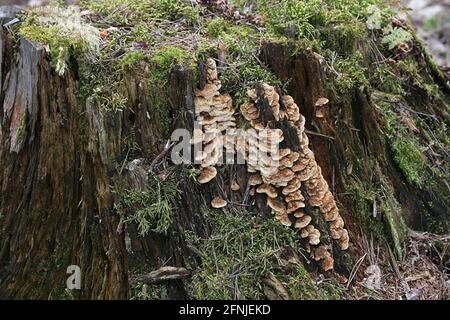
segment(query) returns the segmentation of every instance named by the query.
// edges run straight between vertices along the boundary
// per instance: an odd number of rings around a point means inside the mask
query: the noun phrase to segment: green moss
[[[342,52],[349,51],[353,47],[354,41],[361,37],[365,31],[365,26],[368,19],[373,16],[373,12],[372,8],[374,4],[378,5],[379,12],[381,23],[385,21],[385,15],[391,15],[389,7],[385,4],[376,0],[348,1],[350,0],[310,0],[304,1],[286,0],[278,1],[268,0],[258,1],[257,11],[265,15],[267,19],[266,25],[270,34],[288,36],[298,39],[307,38],[311,40],[316,39],[320,39],[328,49],[344,49],[336,51]],[[349,44],[351,48],[344,48]],[[340,44],[339,40],[344,40]]]
[[[163,284],[148,285],[142,284],[138,284],[132,287],[132,294],[133,300],[167,300],[169,297],[168,289],[167,285]]]
[[[395,140],[392,146],[394,153],[394,158],[399,167],[405,175],[409,182],[415,184],[420,187],[424,182],[423,180],[426,167],[422,151],[416,142],[410,139],[403,137]]]
[[[27,113],[25,110],[22,115],[19,129],[17,135],[17,140],[15,141],[20,141],[25,133],[27,121]]]
[[[137,23],[154,19],[161,19],[174,21],[183,18],[193,23],[197,21],[199,17],[200,9],[191,6],[188,1],[180,0],[152,0],[148,1],[134,0],[104,0],[98,1],[85,0],[81,2],[82,7],[97,13],[101,15],[105,21],[112,21],[118,25],[133,25]]]
[[[362,227],[365,233],[375,235],[379,239],[383,239],[386,233],[385,226],[381,220],[373,217],[373,210],[374,202],[378,201],[379,197],[379,190],[374,182],[370,183],[364,183],[355,176],[351,181],[350,187],[355,205],[356,221],[358,225]]]
[[[386,64],[382,64],[371,70],[370,81],[371,88],[375,88],[383,92],[401,96],[406,96],[408,91],[405,89],[403,80],[393,66]]]
[[[400,259],[403,255],[403,249],[408,232],[402,213],[402,208],[389,188],[386,179],[383,175],[379,176],[374,176],[374,171],[375,161],[370,159],[358,164],[358,167],[365,168],[354,173],[350,180],[349,188],[352,192],[355,205],[355,220],[357,225],[361,227],[365,234],[373,235],[378,241],[384,241],[389,238],[390,243]],[[374,210],[376,210],[377,216],[374,218]]]
[[[394,111],[389,103],[385,102],[380,104],[383,116],[384,129],[389,141],[388,146],[392,149],[393,157],[399,168],[411,184],[421,187],[426,179],[430,176],[427,161],[423,154],[423,148],[414,134],[411,134],[403,124],[396,111]]]
[[[259,2],[259,11],[267,16],[267,24],[268,32],[277,35],[288,35],[297,38],[301,38],[305,37],[311,39],[318,37],[318,28],[322,27],[326,25],[326,7],[323,0],[312,0],[300,1],[288,0],[276,1],[264,0]]]
[[[144,52],[140,51],[131,51],[122,56],[120,63],[120,67],[124,70],[134,70],[138,67],[140,62],[145,60],[146,56]]]
[[[52,65],[60,76],[64,75],[67,65],[68,60],[70,56],[81,56],[85,59],[90,59],[98,53],[100,40],[98,34],[98,30],[84,22],[81,18],[80,12],[73,8],[65,8],[61,6],[56,5],[32,10],[21,17],[22,21],[17,30],[18,35],[31,41],[39,43],[45,46],[50,52]]]
[[[124,223],[136,223],[140,234],[144,236],[151,231],[165,234],[172,224],[173,216],[173,205],[179,197],[178,183],[173,176],[162,182],[159,177],[151,175],[148,179],[148,184],[147,189],[143,191],[135,190],[129,190],[119,195],[119,200],[115,203],[114,207],[116,211],[121,217]]]
[[[435,234],[446,235],[450,233],[450,220],[445,216],[439,219],[436,219],[436,217],[432,216],[429,212],[425,211],[425,213],[423,217],[424,221],[423,227],[425,231],[430,232]],[[433,203],[431,202],[427,205],[432,208],[433,207]]]
[[[170,20],[174,21],[182,18],[187,20],[192,23],[198,23],[200,19],[199,15],[204,9],[200,7],[195,7],[190,4],[189,1],[177,0],[155,0],[154,7],[155,17],[162,19]]]
[[[208,22],[207,26],[207,30],[208,36],[212,37],[213,38],[217,38],[221,35],[226,32],[226,30],[232,26],[232,24],[222,18],[216,18]]]
[[[287,288],[290,294],[290,298],[293,300],[338,300],[344,298],[345,287],[344,287],[335,281],[326,281],[319,285],[312,279],[310,274],[302,266],[298,266],[292,273],[288,274],[285,287]]]
[[[343,97],[348,95],[351,90],[358,86],[363,85],[368,85],[368,81],[366,77],[366,68],[361,65],[363,58],[362,53],[357,52],[348,58],[336,60],[334,67],[338,75],[334,83],[335,90],[337,91],[338,97]]]
[[[404,256],[404,245],[408,235],[408,229],[403,218],[400,204],[396,200],[395,198],[390,195],[385,195],[391,199],[382,202],[381,208],[383,212],[390,230],[389,234],[394,246],[395,251],[400,260]]]
[[[227,52],[227,65],[221,72],[220,77],[222,84],[223,91],[233,94],[234,105],[239,106],[247,100],[247,89],[259,83],[269,83],[284,89],[284,84],[267,69],[261,63],[257,58],[261,46],[262,38],[261,34],[254,28],[249,26],[237,24],[232,24],[222,19],[215,19],[208,23],[207,27],[209,35],[225,45]],[[209,54],[212,48],[206,48]]]
[[[177,47],[173,46],[167,46],[159,49],[152,57],[150,61],[152,65],[150,76],[152,81],[156,80],[163,84],[168,80],[168,76],[173,67],[177,65],[185,65],[189,69],[193,69],[195,60],[193,54],[187,51]]]
[[[354,21],[342,23],[332,28],[327,28],[326,31],[324,29],[323,33],[322,38],[325,43],[324,46],[329,50],[331,50],[341,55],[351,55],[354,51],[355,53],[357,42],[367,38],[367,29],[366,24],[356,19]]]
[[[261,220],[250,213],[242,210],[230,211],[218,213],[205,208],[203,212],[211,228],[210,238],[200,239],[193,236],[187,237],[190,242],[189,246],[196,247],[202,258],[202,265],[193,272],[193,276],[189,284],[190,295],[194,298],[201,299],[234,299],[238,291],[241,299],[254,299],[261,298],[263,293],[262,277],[269,272],[276,272],[280,268],[276,262],[277,251],[284,246],[288,245],[294,248],[299,246],[295,232],[288,228],[284,227],[272,219]]]

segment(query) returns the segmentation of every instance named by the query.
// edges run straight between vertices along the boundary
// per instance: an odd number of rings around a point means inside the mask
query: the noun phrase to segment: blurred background
[[[450,0],[403,0],[404,4],[411,9],[410,14],[413,21],[418,31],[419,35],[427,44],[435,60],[442,66],[446,66],[448,72],[450,65]]]

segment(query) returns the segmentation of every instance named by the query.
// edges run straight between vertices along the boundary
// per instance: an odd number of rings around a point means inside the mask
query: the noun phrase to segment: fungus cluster
[[[281,97],[272,86],[265,84],[248,91],[248,95],[254,102],[241,105],[240,111],[244,118],[249,121],[255,131],[259,132],[269,128],[280,128],[279,123],[285,123],[284,128],[270,131],[274,142],[280,143],[286,138],[286,134],[292,135],[292,128],[298,138],[299,146],[284,147],[279,149],[277,153],[271,157],[271,161],[278,161],[277,170],[266,170],[267,162],[258,157],[259,162],[254,160],[249,152],[247,164],[248,171],[254,173],[249,179],[248,183],[253,189],[253,193],[267,194],[267,205],[271,208],[276,220],[286,226],[293,226],[298,229],[301,237],[307,240],[312,257],[321,263],[323,269],[327,271],[333,269],[333,259],[329,247],[321,243],[321,233],[312,223],[312,217],[306,214],[304,210],[307,202],[312,207],[318,208],[323,217],[329,224],[331,238],[336,240],[340,248],[345,251],[348,247],[349,241],[348,233],[344,226],[343,220],[340,215],[333,196],[326,181],[322,176],[321,169],[315,160],[314,154],[309,148],[309,142],[305,130],[305,120],[293,98],[287,95]],[[257,155],[266,153],[269,149],[264,139],[256,142]],[[293,137],[289,136],[289,141]]]
[[[195,91],[195,111],[196,119],[201,127],[194,129],[192,141],[192,144],[202,143],[201,151],[196,152],[194,156],[196,163],[201,163],[202,170],[197,182],[202,184],[210,182],[217,174],[217,169],[213,166],[218,163],[223,154],[223,142],[222,133],[235,130],[235,124],[234,111],[230,94],[220,94],[221,82],[219,80],[215,61],[208,57],[206,65],[206,83],[202,90]]]
[[[237,134],[231,95],[220,93],[221,84],[218,77],[215,61],[208,58],[206,66],[206,83],[202,90],[197,90],[195,94],[195,115],[202,129],[195,129],[192,144],[202,144],[202,151],[195,153],[195,160],[201,163],[201,173],[197,178],[199,183],[209,183],[217,174],[217,170],[214,166],[223,154],[223,150],[240,153],[246,162],[247,170],[251,174],[248,180],[251,195],[264,194],[276,220],[285,226],[297,229],[301,238],[307,240],[307,248],[313,259],[319,262],[325,271],[333,269],[334,262],[330,246],[324,243],[320,230],[314,226],[312,216],[306,213],[319,212],[328,223],[330,237],[336,241],[341,250],[347,250],[349,243],[349,236],[332,194],[312,151],[309,147],[309,141],[305,131],[305,120],[293,98],[288,95],[281,96],[274,87],[266,84],[258,85],[247,92],[252,102],[240,106],[241,115],[250,123],[252,129]],[[323,97],[316,104],[317,112],[315,117],[323,117],[324,108],[329,101]],[[228,202],[216,196],[211,203],[212,207],[219,209],[226,206]],[[234,181],[230,187],[234,192],[240,189],[239,185]]]

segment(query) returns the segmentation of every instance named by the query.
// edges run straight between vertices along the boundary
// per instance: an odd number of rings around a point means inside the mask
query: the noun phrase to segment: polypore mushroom
[[[254,104],[246,103],[247,104],[242,104],[240,108],[241,113],[244,118],[249,121],[255,120],[259,118],[259,111]]]
[[[338,208],[335,205],[330,211],[323,213],[325,221],[330,222],[334,221],[338,218],[339,214]]]
[[[282,191],[283,195],[287,195],[296,191],[301,187],[301,180],[298,178],[295,177],[289,181],[286,187],[284,187]]]
[[[338,229],[330,229],[330,235],[333,240],[337,240],[341,238],[343,234],[343,230],[345,229],[340,228]]]
[[[325,98],[326,97],[322,97],[318,99],[315,104],[316,107],[322,107],[328,104],[329,103],[329,99]]]
[[[203,142],[203,131],[200,129],[194,129],[193,131],[193,135],[191,140],[191,144],[198,144]]]
[[[309,233],[307,229],[305,228],[306,229],[301,229],[300,233],[300,237],[303,239],[308,237],[309,235]]]
[[[201,115],[197,117],[197,121],[203,126],[207,126],[210,125],[215,124],[217,120],[216,117],[211,116],[210,114],[205,112],[204,114],[203,111]]]
[[[308,236],[309,240],[309,244],[314,245],[318,245],[320,242],[320,232],[319,230],[314,228],[312,231],[309,231],[309,235]]]
[[[325,195],[323,199],[323,201],[320,207],[321,212],[328,212],[336,206],[332,193],[328,191]]]
[[[342,232],[341,237],[338,242],[339,246],[341,250],[347,250],[349,246],[349,238],[348,231],[346,229],[342,229]]]
[[[278,194],[277,189],[271,185],[267,184],[262,184],[258,186],[256,190],[257,193],[263,193],[267,194],[270,198],[276,198]]]
[[[277,156],[274,157],[274,160],[280,160],[285,157],[289,155],[292,151],[288,148],[282,148],[284,149],[280,149]]]
[[[292,225],[292,222],[287,214],[275,214],[275,220],[279,221],[282,225],[289,227]]]
[[[303,217],[305,214],[301,211],[299,210],[293,213],[294,217],[299,218]]]
[[[329,100],[327,98],[321,97],[323,98],[319,98],[315,104],[315,105],[317,109],[315,114],[317,118],[322,118],[325,116],[324,107],[328,104]]]
[[[217,80],[218,76],[216,65],[215,61],[211,58],[207,58],[206,65],[207,66],[206,75],[208,82],[213,82]]]
[[[264,176],[263,179],[266,183],[269,183],[278,186],[287,186],[288,182],[293,179],[294,175],[294,172],[287,168],[286,169],[280,170],[275,174],[272,175],[266,178]]]
[[[262,177],[258,174],[254,174],[249,177],[248,183],[250,186],[254,186],[259,185],[263,183],[263,181]]]
[[[195,95],[198,97],[202,97],[206,99],[211,99],[215,96],[220,94],[219,92],[220,86],[217,85],[212,83],[206,83],[202,91],[197,90],[195,91]]]
[[[319,261],[324,259],[330,256],[332,256],[331,255],[327,246],[323,245],[320,246],[314,250],[314,257],[315,261]]]
[[[219,197],[215,197],[211,202],[212,207],[217,209],[224,208],[226,205],[227,207],[227,201]]]
[[[297,160],[299,159],[299,153],[297,152],[291,152],[291,153],[284,157],[280,160],[280,166],[288,168],[292,168]]]
[[[292,97],[290,96],[283,96],[282,98],[284,103],[286,107],[286,112],[289,118],[289,120],[295,123],[296,122],[300,119],[300,114],[298,106],[295,103]]]
[[[320,231],[317,229],[311,224],[310,224],[304,229],[301,230],[306,230],[307,234],[308,232],[309,244],[314,245],[316,245],[320,243]]]
[[[301,171],[296,172],[296,177],[302,181],[302,182],[305,181],[305,182],[309,180],[314,172],[311,170],[312,166],[313,165],[308,164],[308,166],[307,166]]]
[[[297,190],[291,193],[287,194],[285,198],[286,202],[299,201],[304,201],[305,199],[302,194],[300,190]]]
[[[204,146],[203,151],[209,155],[218,150],[219,147],[221,147],[221,139],[217,138],[215,138],[210,142],[205,145]]]
[[[202,161],[201,165],[203,168],[215,165],[218,162],[221,155],[221,153],[217,150],[219,149],[215,149],[209,154],[205,152],[207,154],[206,158]]]
[[[197,179],[197,180],[200,184],[204,184],[207,183],[213,179],[217,174],[217,169],[214,167],[206,167],[202,169],[201,173]]]
[[[335,220],[330,223],[330,229],[339,229],[344,227],[344,222],[341,216],[338,216]]]
[[[302,217],[297,218],[295,225],[295,228],[298,229],[302,229],[308,226],[312,219],[311,217],[307,215],[303,215]]]
[[[239,191],[240,189],[240,188],[239,184],[235,181],[232,182],[234,183],[232,183],[230,188],[231,188],[232,191]]]
[[[291,201],[293,202],[289,202],[287,206],[287,213],[292,213],[296,211],[301,208],[304,208],[306,204],[301,201]]]
[[[305,170],[308,165],[309,164],[311,160],[308,158],[299,158],[294,164],[291,169],[295,172],[299,172]]]
[[[316,261],[321,261],[321,265],[323,270],[326,271],[332,270],[334,266],[334,259],[333,259],[329,250],[327,246],[322,245],[315,249],[313,254]]]
[[[267,201],[267,205],[276,212],[283,213],[287,212],[286,211],[286,207],[285,203],[281,200],[277,198],[268,198]]]
[[[294,129],[299,139],[299,143],[294,152],[289,148],[280,149],[277,154],[268,156],[274,149],[271,144],[280,143],[284,137],[282,132],[287,133],[286,129],[270,132],[263,137],[256,131],[249,134],[249,152],[247,166],[249,172],[258,172],[263,183],[259,180],[248,185],[259,185],[256,192],[268,194],[267,204],[276,212],[275,219],[286,225],[292,225],[288,215],[292,213],[296,219],[295,228],[300,229],[300,237],[309,239],[306,245],[308,253],[315,249],[310,246],[317,246],[320,242],[320,231],[311,224],[311,217],[298,209],[305,207],[305,198],[299,188],[303,185],[308,195],[309,206],[318,207],[324,218],[329,224],[331,237],[338,242],[340,248],[344,250],[348,247],[348,232],[344,228],[344,223],[340,215],[333,196],[319,166],[315,160],[314,154],[309,147],[309,140],[305,130],[305,117],[301,115],[298,106],[291,96],[286,95],[280,98],[274,87],[264,84],[260,88],[248,90],[248,95],[256,104],[242,104],[241,113],[250,123],[254,129],[260,130],[278,126],[266,117],[260,119],[262,111],[258,108],[266,106],[261,102],[268,103],[276,122],[281,118],[290,127]],[[334,261],[329,251],[324,247],[315,253],[316,260],[321,262],[322,267],[325,271],[333,269]],[[323,107],[329,103],[328,99],[320,98],[315,105],[318,117],[324,117],[325,113]],[[280,190],[285,197],[285,201],[277,197]]]
[[[331,257],[327,257],[323,260],[322,261],[321,265],[323,270],[326,272],[332,270],[334,267],[334,259],[330,256]]]

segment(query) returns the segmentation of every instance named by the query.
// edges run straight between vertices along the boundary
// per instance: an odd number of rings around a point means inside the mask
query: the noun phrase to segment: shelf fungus
[[[197,181],[202,184],[207,183],[217,176],[217,169],[214,167],[206,167],[202,169],[200,176],[198,176]]]
[[[226,207],[227,205],[227,201],[219,197],[215,197],[211,202],[212,207],[216,209],[220,209]]]
[[[318,118],[324,118],[325,116],[325,107],[328,105],[329,101],[327,98],[322,97],[318,99],[315,104],[316,110],[315,116]]]
[[[195,112],[196,120],[200,128],[195,128],[193,137],[191,140],[192,144],[201,146],[201,148],[194,147],[194,159],[196,163],[200,163],[203,169],[198,179],[198,183],[206,183],[212,180],[217,173],[213,167],[217,164],[223,155],[224,142],[226,147],[228,142],[223,140],[223,133],[230,131],[236,128],[231,95],[220,93],[221,83],[219,80],[215,61],[209,57],[206,63],[206,83],[202,89],[195,92]],[[231,133],[228,138],[234,139]]]
[[[328,224],[329,230],[322,230],[324,234],[329,234],[342,250],[347,250],[349,243],[349,236],[332,194],[312,151],[309,147],[309,140],[305,130],[305,118],[292,97],[287,95],[281,96],[274,87],[264,84],[246,91],[252,102],[241,105],[240,110],[243,117],[250,122],[252,129],[249,133],[249,143],[247,159],[247,170],[255,174],[250,176],[248,183],[258,193],[267,195],[267,205],[272,209],[275,219],[285,226],[291,226],[299,231],[299,236],[307,241],[306,245],[313,258],[320,263],[324,271],[332,270],[334,265],[331,247],[326,244],[328,237],[321,239],[322,233],[312,223],[321,217]],[[316,102],[316,116],[323,117],[324,108],[328,103],[328,99],[322,98]],[[271,127],[271,135],[263,139],[259,139],[260,131]],[[269,167],[276,163],[276,170],[268,170]],[[274,148],[274,142],[283,148]],[[298,144],[293,145],[292,140],[296,142],[298,138]],[[318,214],[323,217],[314,216]]]
[[[202,147],[199,152],[194,146],[194,159],[201,164],[201,173],[198,177],[199,183],[209,183],[217,174],[216,165],[223,152],[237,152],[245,161],[249,173],[248,186],[250,195],[263,195],[267,205],[272,211],[274,218],[283,225],[298,230],[299,235],[305,242],[305,247],[315,261],[319,263],[324,271],[332,270],[334,265],[329,237],[342,249],[346,250],[349,245],[349,236],[332,194],[312,151],[309,147],[309,140],[305,130],[306,121],[294,99],[288,95],[281,95],[276,88],[267,84],[260,84],[246,92],[251,101],[241,105],[239,109],[242,116],[250,124],[251,129],[244,132],[237,130],[231,96],[220,92],[221,86],[214,59],[208,59],[206,65],[206,83],[202,89],[195,92],[195,115],[200,127],[195,129],[191,143]],[[316,101],[316,117],[320,118],[325,116],[325,108],[329,101],[325,97]],[[227,206],[227,201],[217,197],[211,201],[212,207],[219,209]],[[231,181],[230,189],[234,191],[241,190],[236,181]],[[319,230],[317,225],[321,225],[328,224],[328,230]],[[317,223],[320,219],[325,223]]]
[[[240,190],[240,186],[237,181],[233,181],[233,182],[230,187],[232,191],[238,191]]]

